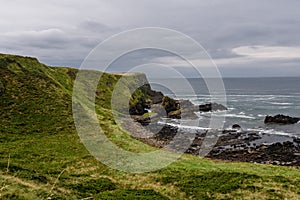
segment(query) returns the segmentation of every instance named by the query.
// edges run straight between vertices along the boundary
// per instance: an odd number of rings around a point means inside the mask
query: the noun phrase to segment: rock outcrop
[[[232,125],[232,129],[237,129],[237,130],[241,129],[241,126],[237,124],[233,124],[235,125]]]
[[[167,114],[173,111],[179,110],[181,107],[180,108],[180,104],[179,100],[175,100],[167,96],[166,96],[163,98],[162,105],[165,109],[167,113]]]
[[[148,90],[147,93],[147,94],[151,100],[151,103],[154,104],[162,103],[163,99],[164,96],[162,92],[160,92],[152,90]]]
[[[284,125],[289,124],[294,124],[300,121],[300,118],[292,117],[279,114],[280,115],[270,116],[269,115],[265,117],[264,123],[267,124],[280,124]]]
[[[193,112],[197,112],[197,106],[196,106],[191,102],[188,100],[175,100],[169,97],[165,96],[163,99],[162,105],[164,108],[167,114],[167,118],[180,119],[182,118],[189,119],[197,118],[196,114]]]
[[[199,105],[199,111],[204,112],[218,111],[222,111],[227,110],[227,108],[221,104],[215,103],[208,103],[210,104]]]
[[[150,85],[147,83],[145,84],[139,88],[132,94],[131,99],[129,110],[130,115],[142,115],[148,112],[147,110],[151,108],[151,105],[156,104],[162,103],[163,101],[164,95],[160,92],[152,90]],[[144,84],[147,81],[146,77],[145,80],[142,80]]]

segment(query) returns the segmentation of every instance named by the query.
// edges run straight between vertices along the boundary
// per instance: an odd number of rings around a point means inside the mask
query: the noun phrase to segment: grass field
[[[134,174],[126,173],[112,169],[102,164],[89,154],[79,137],[76,131],[72,114],[72,90],[77,69],[49,67],[39,63],[36,59],[7,55],[0,55],[0,195],[0,199],[300,199],[300,170],[295,168],[245,163],[232,163],[201,158],[189,155],[185,155],[167,167],[153,172]],[[96,111],[101,127],[112,142],[121,147],[132,152],[140,152],[151,151],[156,149],[131,138],[129,134],[116,125],[110,110],[110,98],[114,85],[122,75],[103,74],[103,81],[99,84],[96,94]]]

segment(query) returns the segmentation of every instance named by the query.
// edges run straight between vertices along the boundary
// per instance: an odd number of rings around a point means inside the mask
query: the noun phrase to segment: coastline
[[[295,137],[280,135],[274,135],[267,133],[262,133],[255,131],[247,131],[230,129],[232,130],[222,130],[217,131],[211,130],[210,132],[203,130],[193,130],[194,140],[184,153],[199,156],[199,152],[204,139],[208,132],[218,138],[216,143],[206,157],[208,158],[227,161],[242,162],[246,162],[287,166],[294,166],[300,169],[300,139]],[[181,129],[174,126],[158,124],[155,128],[158,133],[153,133],[153,125],[151,131],[148,129],[151,127],[143,126],[136,122],[132,122],[129,118],[123,120],[122,127],[133,135],[131,135],[132,137],[154,147],[163,148],[171,142],[174,138],[176,136],[182,137],[183,142],[186,135],[192,133],[187,133],[186,129]]]

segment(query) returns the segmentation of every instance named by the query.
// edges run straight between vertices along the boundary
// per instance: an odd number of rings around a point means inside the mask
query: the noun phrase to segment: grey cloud
[[[16,53],[35,56],[39,57],[41,61],[54,65],[64,65],[78,67],[87,54],[98,44],[113,34],[132,28],[148,26],[158,26],[175,29],[188,35],[204,46],[214,59],[222,59],[241,58],[230,51],[234,48],[241,46],[257,45],[270,46],[300,46],[299,34],[300,30],[300,1],[294,0],[285,1],[279,0],[255,0],[251,1],[237,0],[229,0],[225,1],[219,0],[204,1],[192,0],[188,1],[180,0],[176,1],[170,0],[163,1],[155,0],[150,1],[146,0],[137,1],[133,0],[120,0],[110,1],[94,0],[86,1],[72,0],[62,1],[17,0],[8,1],[0,7],[0,48],[5,53]],[[299,60],[294,59],[285,62],[271,61],[242,64],[238,66],[220,66],[221,72],[227,76],[236,75],[243,75],[242,70],[248,70],[251,75],[259,68],[265,74],[282,75],[283,69],[279,66],[284,66],[287,74],[294,75],[294,69],[299,71]],[[122,65],[119,70],[138,63],[150,61],[155,57],[169,56],[158,51],[145,53],[141,52],[123,58],[114,64],[116,69]],[[270,72],[270,65],[275,69]],[[119,45],[125,45],[128,40]],[[113,51],[112,47],[109,51]]]

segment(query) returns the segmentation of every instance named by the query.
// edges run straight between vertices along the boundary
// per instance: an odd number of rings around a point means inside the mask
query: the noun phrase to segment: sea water
[[[264,120],[266,115],[271,115],[282,114],[294,117],[300,117],[300,78],[294,77],[283,78],[282,76],[278,78],[223,78],[226,97],[226,102],[228,110],[225,112],[203,113],[196,113],[199,119],[195,126],[195,121],[191,120],[185,120],[182,126],[187,130],[190,126],[190,129],[197,129],[208,128],[208,123],[212,115],[216,117],[225,117],[224,124],[224,129],[229,128],[234,124],[238,124],[245,130],[250,130],[262,132],[270,134],[287,135],[300,137],[300,123],[289,125],[265,125]],[[166,95],[179,99],[187,99],[196,105],[204,104],[219,100],[217,98],[211,99],[214,92],[214,97],[218,97],[218,93],[222,93],[219,91],[212,91],[208,92],[208,88],[204,79],[161,79],[159,80],[155,80],[151,85],[153,89],[161,91]],[[173,120],[174,126],[179,121]],[[186,87],[187,81],[190,87]],[[167,86],[172,86],[171,88]]]

